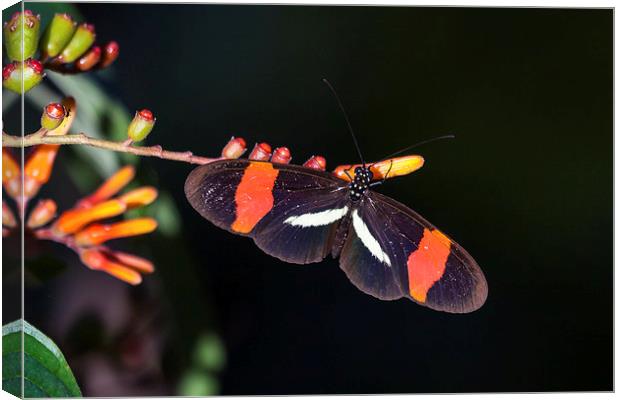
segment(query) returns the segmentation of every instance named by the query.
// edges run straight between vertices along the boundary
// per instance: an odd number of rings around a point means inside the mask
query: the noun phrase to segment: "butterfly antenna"
[[[401,154],[405,152],[421,145],[440,140],[449,139],[455,139],[455,135],[451,134],[447,135],[446,135],[433,138],[429,139],[416,143],[398,151],[388,155],[382,158],[381,160],[385,160],[393,157],[397,155]]]
[[[353,141],[361,161],[363,166],[365,167],[365,163],[358,143],[347,114],[341,101],[337,93],[333,87],[327,79],[323,77],[322,81],[326,84],[333,94],[336,99],[345,119],[350,133],[353,139]]]

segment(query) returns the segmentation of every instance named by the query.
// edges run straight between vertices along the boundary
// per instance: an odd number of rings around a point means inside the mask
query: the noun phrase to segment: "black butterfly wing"
[[[391,300],[400,298],[404,296],[400,281],[393,262],[393,257],[385,246],[388,240],[385,234],[381,230],[381,225],[376,223],[365,223],[368,221],[367,210],[369,198],[362,198],[352,211],[345,225],[341,227],[345,234],[335,245],[333,249],[333,255],[340,254],[340,266],[352,283],[360,290],[382,300]]]
[[[341,255],[341,267],[360,289],[379,298],[385,298],[385,280],[383,276],[388,276],[388,267],[401,292],[400,296],[396,296],[396,289],[389,293],[395,297],[407,297],[425,306],[437,310],[455,313],[464,313],[476,310],[485,302],[488,290],[486,280],[481,270],[473,258],[461,247],[412,210],[397,201],[375,192],[370,192],[353,214],[353,220],[357,211],[360,226],[357,230],[353,223],[352,236],[357,242],[357,246],[346,242]],[[377,265],[383,268],[382,274],[377,278],[377,270],[381,270]]]
[[[216,225],[237,234],[250,236],[264,252],[287,262],[303,264],[321,261],[330,252],[333,238],[340,222],[348,212],[347,184],[328,173],[298,166],[246,160],[225,160],[199,167],[190,174],[185,185],[186,196],[194,208],[204,217]]]

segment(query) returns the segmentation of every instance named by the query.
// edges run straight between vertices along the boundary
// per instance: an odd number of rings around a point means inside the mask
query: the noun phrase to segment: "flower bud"
[[[101,48],[98,46],[93,46],[86,54],[78,59],[75,64],[76,69],[82,71],[87,71],[91,69],[98,63],[101,58]]]
[[[67,134],[72,125],[73,121],[75,120],[77,109],[76,103],[74,97],[67,97],[62,99],[61,103],[65,110],[65,116],[60,125],[56,128],[47,132],[47,136],[61,136]]]
[[[311,158],[306,161],[303,165],[305,167],[311,168],[317,170],[325,171],[326,169],[326,160],[324,157],[320,156],[312,156]]]
[[[48,25],[41,39],[40,46],[41,52],[44,57],[56,57],[65,47],[71,39],[76,29],[77,24],[72,19],[70,15],[66,14],[55,14],[52,20]]]
[[[44,109],[41,119],[41,126],[48,130],[52,130],[58,127],[61,123],[66,115],[66,111],[63,105],[59,103],[49,103]]]
[[[251,160],[264,161],[268,161],[271,155],[271,146],[265,142],[259,144],[255,144],[255,146],[251,153],[250,152],[249,159]]]
[[[57,205],[53,200],[49,199],[40,200],[33,210],[30,213],[27,223],[27,227],[31,229],[35,229],[45,225],[51,221],[55,215],[57,210]]]
[[[233,136],[229,141],[222,151],[221,156],[227,159],[236,159],[240,157],[246,150],[246,141],[242,138],[236,138]]]
[[[100,68],[104,68],[108,66],[118,58],[119,52],[119,46],[117,42],[111,41],[104,46],[102,58],[99,65]]]
[[[273,163],[288,164],[291,160],[292,159],[289,148],[284,147],[280,147],[275,149],[271,158],[271,162]]]
[[[23,75],[23,80],[24,92],[26,92],[39,83],[42,79],[44,75],[43,70],[43,65],[37,60],[33,59],[29,59],[24,62],[16,62],[6,65],[3,69],[2,74],[4,87],[16,93],[22,93],[22,73]]]
[[[147,109],[140,110],[142,111],[137,111],[133,119],[128,127],[128,137],[135,142],[141,141],[145,139],[152,130],[156,120],[153,115],[151,111]]]
[[[33,56],[37,48],[39,28],[40,26],[40,16],[36,16],[29,10],[25,10],[23,14],[20,12],[16,12],[9,21],[5,23],[3,34],[8,57],[13,61],[22,61]],[[22,37],[23,39],[23,50],[22,47]]]
[[[94,25],[85,23],[79,25],[76,30],[70,41],[62,51],[59,57],[63,63],[70,63],[76,60],[88,50],[94,42],[96,37]]]

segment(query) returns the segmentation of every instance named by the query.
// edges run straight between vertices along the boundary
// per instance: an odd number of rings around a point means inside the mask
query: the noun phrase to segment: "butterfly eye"
[[[358,174],[362,173],[363,169],[362,167],[356,167],[354,171],[356,175],[360,175]]]

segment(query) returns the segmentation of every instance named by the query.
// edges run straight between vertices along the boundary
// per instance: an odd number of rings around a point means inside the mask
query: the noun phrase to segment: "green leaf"
[[[74,376],[59,348],[46,336],[27,322],[22,320],[18,320],[2,327],[3,342],[2,354],[3,366],[2,375],[3,389],[21,398],[22,368],[22,335],[23,333],[24,389],[24,397],[81,397],[82,395]]]

